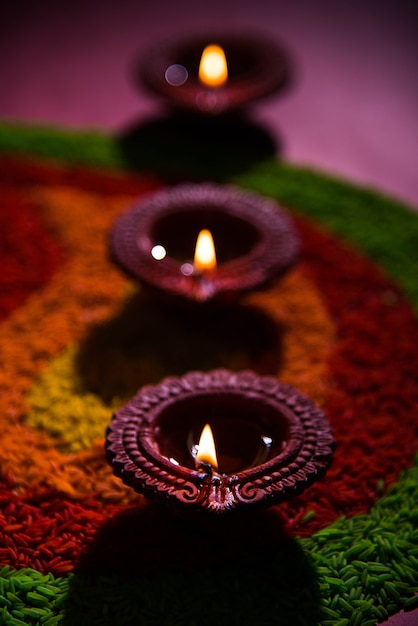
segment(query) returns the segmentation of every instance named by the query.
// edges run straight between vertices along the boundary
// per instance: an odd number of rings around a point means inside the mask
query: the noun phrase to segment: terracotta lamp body
[[[297,261],[299,250],[299,241],[290,217],[276,202],[268,198],[230,186],[203,183],[178,185],[156,193],[140,202],[119,217],[111,230],[110,239],[110,248],[113,259],[128,275],[137,279],[149,288],[172,301],[193,303],[226,302],[236,300],[245,292],[264,287],[287,271]],[[216,267],[209,266],[205,270],[195,264],[193,257],[198,236],[202,230],[209,230],[213,238],[216,254]]]
[[[245,512],[285,501],[302,492],[324,474],[332,459],[334,440],[324,414],[311,400],[293,388],[269,376],[260,376],[251,371],[236,373],[221,369],[206,373],[191,372],[181,377],[169,377],[157,385],[143,387],[127,405],[116,412],[107,432],[106,447],[107,460],[112,465],[114,473],[137,492],[172,504],[175,510],[199,513],[223,514],[234,511]],[[211,424],[217,451],[218,467],[198,462],[194,452],[205,423]]]

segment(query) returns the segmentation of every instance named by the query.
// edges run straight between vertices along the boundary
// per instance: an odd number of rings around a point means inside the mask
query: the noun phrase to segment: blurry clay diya
[[[296,262],[299,251],[299,241],[289,216],[276,202],[268,198],[230,186],[203,183],[179,185],[159,192],[141,201],[119,217],[112,228],[110,236],[110,248],[113,259],[126,273],[160,294],[164,294],[172,299],[199,303],[234,300],[242,293],[265,286],[288,270]]]
[[[275,42],[269,41],[267,37],[242,34],[220,34],[215,36],[204,34],[182,39],[173,39],[163,42],[152,48],[142,60],[139,70],[139,77],[142,83],[152,91],[162,97],[174,107],[208,115],[216,115],[241,108],[251,102],[267,96],[279,90],[285,82],[288,75],[288,61],[284,52]]]

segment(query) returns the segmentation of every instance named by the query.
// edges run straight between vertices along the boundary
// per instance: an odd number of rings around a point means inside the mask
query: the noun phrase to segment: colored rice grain
[[[142,623],[213,623],[215,614],[219,623],[242,623],[249,617],[256,624],[270,624],[272,614],[285,624],[311,624],[315,610],[320,610],[320,625],[370,626],[400,609],[414,608],[417,576],[417,470],[408,470],[401,482],[369,511],[370,506],[395,479],[400,469],[409,465],[416,447],[416,318],[396,286],[357,253],[303,221],[297,222],[304,241],[303,273],[316,283],[338,329],[338,340],[330,357],[325,387],[317,391],[323,399],[339,443],[334,465],[324,481],[312,487],[307,495],[273,511],[299,536],[322,530],[299,544],[316,569],[318,580],[317,590],[311,587],[312,577],[301,577],[301,561],[269,550],[261,568],[231,561],[231,568],[208,568],[187,578],[187,598],[183,596],[185,579],[180,568],[156,570],[155,575],[130,581],[93,575],[90,579],[68,575],[81,557],[92,558],[99,531],[107,520],[116,526],[124,505],[135,495],[113,482],[99,447],[66,456],[53,449],[51,436],[31,430],[21,422],[27,408],[24,398],[34,381],[60,352],[85,337],[98,323],[113,315],[124,296],[124,281],[116,273],[110,275],[117,292],[116,296],[83,273],[77,290],[72,284],[88,259],[94,257],[90,270],[98,278],[93,242],[87,241],[88,255],[78,248],[75,224],[70,225],[71,238],[62,240],[69,256],[70,281],[51,298],[51,282],[41,295],[35,295],[0,328],[0,343],[6,347],[9,330],[16,345],[7,348],[4,372],[0,373],[2,431],[6,434],[0,454],[0,478],[5,487],[0,496],[3,559],[26,572],[29,562],[41,571],[53,571],[65,577],[31,589],[29,580],[14,584],[21,571],[0,579],[0,594],[7,623],[57,623],[71,606],[73,624],[86,619],[89,624]],[[33,197],[58,234],[68,226],[56,218],[57,207],[70,213],[79,201],[95,215],[109,205],[107,197],[58,189],[38,192]],[[53,589],[61,579],[71,583],[71,595],[60,594],[51,617],[39,612],[49,610]],[[27,484],[14,474],[18,464],[30,466],[26,459],[39,454]],[[64,174],[67,185],[81,185],[76,173]],[[55,181],[57,173],[41,165],[40,175]],[[262,303],[274,318],[277,299]],[[124,190],[119,188],[113,200],[122,208]],[[295,567],[293,584],[286,588],[290,564]],[[41,458],[46,456],[57,472],[46,471]],[[38,334],[26,334],[34,319]],[[326,528],[341,512],[348,516]],[[345,223],[334,206],[334,219]],[[411,263],[402,265],[406,278]],[[15,173],[24,180],[24,167]],[[80,209],[80,224],[86,220]],[[353,219],[347,228],[353,234]],[[94,183],[100,187],[100,173]],[[141,570],[141,558],[134,563]],[[119,557],[129,559],[127,551]]]
[[[64,444],[66,450],[74,452],[89,447],[95,439],[102,438],[113,411],[135,393],[143,385],[157,382],[164,377],[174,373],[182,374],[192,367],[203,370],[221,366],[233,369],[249,368],[276,375],[284,381],[296,386],[319,403],[325,402],[327,388],[326,359],[333,341],[333,330],[317,294],[299,273],[294,272],[270,290],[252,295],[243,302],[269,315],[280,330],[280,346],[272,346],[264,361],[256,360],[242,348],[239,353],[231,349],[228,353],[223,338],[198,335],[191,341],[189,323],[156,310],[144,299],[133,316],[121,315],[101,333],[100,344],[95,348],[96,358],[85,365],[83,379],[77,366],[78,350],[72,347],[54,359],[30,391],[28,402],[31,408],[26,421],[30,426],[44,430]],[[110,397],[108,401],[89,389],[88,382],[100,378],[100,385]],[[166,353],[176,354],[176,371],[168,369]],[[198,347],[183,352],[181,347],[191,344]],[[150,338],[152,354],[147,348]],[[213,359],[213,354],[218,355],[218,361]],[[117,390],[117,394],[111,394],[111,390]]]
[[[371,189],[352,185],[345,182],[308,169],[270,160],[259,164],[236,179],[237,184],[274,198],[284,205],[293,209],[305,218],[309,216],[338,236],[351,243],[364,252],[391,275],[418,307],[418,283],[416,279],[418,268],[418,237],[416,223],[416,212],[398,200],[387,197]]]
[[[116,506],[108,506],[105,512],[99,509],[94,498],[76,504],[49,490],[32,489],[27,491],[24,497],[17,496],[11,490],[0,487],[0,562],[16,568],[32,567],[42,572],[51,572],[57,575],[61,575],[73,570],[76,562],[93,541],[99,528],[107,518],[121,511],[122,503],[121,498]]]
[[[243,561],[233,559],[221,567],[201,567],[188,572],[178,565],[163,564],[151,574],[139,574],[126,577],[117,572],[107,574],[78,574],[62,579],[25,569],[16,572],[0,570],[0,582],[3,586],[8,611],[21,610],[29,604],[32,611],[41,610],[60,615],[71,623],[85,623],[89,625],[183,623],[211,624],[215,618],[219,624],[308,624],[329,626],[338,624],[372,626],[400,608],[412,609],[416,601],[416,581],[410,580],[411,572],[417,573],[418,535],[416,516],[418,485],[418,466],[405,472],[400,481],[386,496],[373,507],[371,514],[340,520],[310,538],[280,545],[271,549],[269,554],[253,553],[246,555]],[[380,549],[384,542],[387,547],[383,556]],[[308,563],[313,564],[313,573],[309,570]]]
[[[64,618],[62,607],[67,600],[70,583],[70,579],[55,579],[52,574],[43,574],[27,567],[19,571],[14,571],[5,566],[0,571],[0,583],[2,592],[0,598],[1,611],[0,616],[0,624],[7,626],[19,626],[19,624],[27,624],[51,626],[56,626],[63,623]]]
[[[323,362],[329,349],[332,333],[331,326],[327,326],[321,313],[318,317],[314,311],[321,311],[321,307],[315,303],[315,295],[310,310],[304,310],[303,301],[307,293],[305,288],[300,294],[301,276],[295,281],[290,274],[276,289],[250,296],[247,301],[253,306],[257,306],[274,320],[283,339],[283,362],[281,372],[288,381],[298,386],[317,400],[323,401],[329,383]],[[406,460],[400,458],[395,448],[391,460],[392,446],[389,451],[380,446],[375,446],[377,455],[382,450],[382,456],[379,460],[381,474],[376,475],[376,467],[369,465],[362,467],[362,472],[369,473],[371,477],[359,483],[360,475],[350,467],[346,468],[346,475],[340,471],[344,465],[339,464],[332,469],[326,482],[315,485],[309,493],[309,498],[297,498],[281,509],[282,516],[295,529],[302,533],[308,533],[332,521],[338,514],[346,512],[359,513],[366,510],[377,494],[377,484],[386,471],[389,458],[394,475]],[[337,283],[338,294],[332,292],[329,301],[338,319],[346,314],[346,308],[336,309],[336,295],[341,297],[345,292],[340,284],[364,285],[362,293],[379,295],[386,286],[387,280],[374,270],[363,260],[359,260],[350,249],[345,248],[301,222],[298,226],[304,236],[305,259],[309,256],[310,245],[315,252],[310,259],[309,272],[317,281],[318,275],[330,288]],[[32,432],[26,431],[21,425],[11,428],[9,423],[5,428],[5,436],[15,437],[20,443],[19,450],[15,451],[12,444],[9,448],[8,465],[9,478],[17,488],[23,489],[28,480],[28,474],[41,484],[55,488],[73,498],[91,493],[92,481],[88,478],[85,482],[85,487],[73,487],[83,483],[79,478],[84,472],[75,459],[67,461],[53,450],[48,455],[54,469],[52,473],[44,461],[39,475],[36,467],[27,468],[25,462],[24,440],[31,446],[38,436]],[[61,191],[57,189],[53,192],[37,192],[37,198],[43,198],[41,203],[58,232],[62,227],[67,231],[66,238],[74,254],[83,257],[85,251],[80,255],[79,251],[84,235],[77,226],[78,222],[61,223],[61,215],[70,213],[72,201],[90,212],[103,211],[103,198],[85,194],[68,196],[68,190]],[[352,415],[347,408],[353,400],[341,394],[341,388],[329,398],[330,418],[335,420],[335,428],[339,429],[339,451],[344,464],[356,464],[356,455],[345,451],[344,445],[352,446],[352,434],[358,433],[359,441],[363,436],[366,422],[351,422],[344,427],[344,419],[332,417],[339,415],[341,402],[345,402],[345,414]],[[101,277],[106,277],[106,291],[108,287],[108,272],[112,273],[105,255],[105,246],[100,249],[94,246],[95,239],[87,235],[86,251],[93,245],[90,256],[95,255],[95,262],[103,262],[103,269],[96,273],[96,293],[98,293]],[[91,326],[90,319],[85,312],[91,303],[79,297],[80,292],[73,292],[61,297],[63,302],[57,310],[65,312],[66,302],[73,297],[76,301],[84,315],[84,333]],[[405,411],[404,416],[395,426],[408,432],[413,416]],[[313,495],[315,499],[314,517],[301,523],[309,506],[309,500]],[[49,398],[41,395],[37,406],[42,407],[46,415],[54,415],[53,409],[49,414]],[[62,341],[62,334],[59,328],[50,328],[49,340]],[[397,315],[397,323],[409,333],[410,320],[405,328],[405,312],[402,319]],[[15,330],[20,339],[24,327],[30,325],[22,320]],[[346,268],[348,258],[352,259],[349,266],[354,268],[355,281],[351,281],[351,276]],[[350,340],[356,345],[354,353],[358,353],[358,336],[351,331]],[[379,325],[373,321],[369,325],[374,333],[380,332]],[[51,309],[51,302],[47,297],[43,303],[47,308],[46,317]],[[321,324],[325,333],[325,341],[321,344],[315,337],[321,338]],[[91,285],[83,291],[90,292],[94,303],[96,297]],[[39,441],[43,441],[43,446],[48,446],[48,438],[39,434]],[[26,352],[30,355],[31,343],[37,344],[34,337],[28,343]],[[377,370],[373,376],[382,376],[383,382],[387,373]],[[376,420],[379,425],[381,411],[375,406]],[[105,492],[113,493],[111,500],[119,491],[112,487]],[[113,363],[112,354],[108,354],[104,362]],[[376,435],[384,436],[381,430],[372,433],[376,442]],[[33,321],[33,311],[29,308],[28,320]],[[27,370],[36,361],[36,357],[29,360]],[[374,315],[381,315],[380,307],[375,307]],[[378,274],[380,282],[377,287],[373,282]],[[333,493],[333,502],[329,502],[330,486]],[[10,341],[14,346],[13,335],[8,328]],[[9,379],[11,385],[15,386],[16,376]],[[108,476],[98,484],[107,485]],[[374,344],[379,343],[379,337],[373,337]],[[55,440],[58,446],[66,441]],[[411,446],[415,445],[414,438],[410,438]],[[351,324],[359,318],[349,318]],[[306,360],[310,368],[302,367]],[[342,303],[343,307],[347,304],[347,297]],[[31,380],[27,376],[25,386]],[[355,293],[354,288],[347,293]],[[409,396],[405,392],[404,401]],[[340,499],[336,503],[336,493]],[[325,265],[327,271],[321,271]],[[365,410],[371,410],[368,404]],[[86,281],[85,274],[81,280]],[[407,346],[408,342],[399,345]],[[368,344],[365,350],[370,351]],[[65,427],[61,432],[65,435]],[[16,452],[16,460],[12,460]],[[105,297],[109,298],[108,290]],[[391,434],[394,432],[392,423]],[[97,327],[97,321],[92,325]]]
[[[323,621],[334,611],[341,619],[347,619],[350,626],[358,621],[362,625],[366,623],[374,624],[385,619],[401,607],[410,611],[414,606],[418,591],[418,528],[417,524],[418,486],[418,464],[404,473],[402,479],[373,508],[370,515],[363,515],[338,521],[309,538],[301,539],[301,544],[314,563],[322,596],[321,607]]]
[[[91,211],[90,219],[85,221],[85,212],[88,208],[88,197],[81,199],[78,193],[63,190],[54,194],[50,191],[45,199],[37,196],[51,228],[59,229],[67,253],[75,256],[45,289],[34,297],[3,324],[0,330],[0,347],[2,363],[0,386],[3,392],[0,396],[1,416],[7,416],[7,420],[19,418],[26,410],[24,395],[33,378],[40,372],[49,360],[70,343],[84,335],[90,327],[114,311],[123,292],[124,282],[117,271],[109,270],[108,264],[103,262],[106,255],[106,233],[113,218],[127,202],[126,198],[106,201],[102,198],[95,199],[96,209]],[[19,336],[19,342],[10,341],[10,336]],[[57,203],[60,210],[56,210]]]
[[[8,316],[13,310],[24,302],[31,293],[43,287],[51,278],[63,262],[63,255],[58,244],[47,230],[40,216],[13,186],[0,184],[0,266],[2,270],[0,274],[0,319]]]
[[[26,408],[22,397],[32,380],[50,359],[71,342],[86,334],[90,327],[113,312],[124,291],[124,282],[116,270],[112,270],[104,260],[106,256],[106,233],[113,218],[127,202],[126,197],[107,201],[103,198],[95,198],[96,209],[92,211],[88,222],[84,219],[89,200],[66,190],[43,198],[38,197],[50,227],[58,229],[62,237],[62,243],[73,258],[48,286],[3,324],[0,330],[0,346],[3,364],[0,382],[2,393],[0,401],[2,406],[1,415],[7,415],[8,420],[14,416],[20,417]],[[19,336],[19,342],[10,341],[11,336]]]

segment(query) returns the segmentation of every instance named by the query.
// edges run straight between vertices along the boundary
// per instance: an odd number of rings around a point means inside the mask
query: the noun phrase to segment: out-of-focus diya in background
[[[251,34],[216,34],[206,33],[197,36],[173,39],[162,42],[152,48],[141,60],[138,67],[138,77],[141,83],[167,101],[172,107],[212,116],[240,109],[252,102],[268,96],[276,92],[284,86],[289,76],[289,61],[287,55],[282,47],[264,36],[258,36]]]

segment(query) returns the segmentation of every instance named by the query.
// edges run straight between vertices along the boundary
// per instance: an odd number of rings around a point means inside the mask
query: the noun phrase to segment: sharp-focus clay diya
[[[174,107],[203,114],[214,115],[241,108],[245,105],[275,92],[285,83],[288,73],[288,61],[284,52],[279,46],[263,36],[222,34],[211,36],[205,34],[180,40],[170,40],[160,44],[151,50],[142,61],[139,70],[139,78],[150,90],[166,99]]]
[[[179,511],[222,513],[234,511],[247,511],[285,501],[302,492],[324,474],[332,458],[334,440],[324,413],[307,397],[271,376],[260,376],[251,371],[235,373],[222,369],[206,373],[191,372],[181,377],[166,378],[159,385],[143,387],[127,405],[116,412],[108,428],[106,443],[107,460],[124,483],[146,496],[169,502]]]
[[[297,260],[299,249],[299,242],[290,218],[284,210],[271,199],[232,187],[207,183],[181,185],[157,193],[140,202],[118,218],[111,232],[110,247],[113,258],[123,270],[157,292],[173,299],[201,303],[212,301],[231,301],[244,292],[264,286],[287,271]]]

